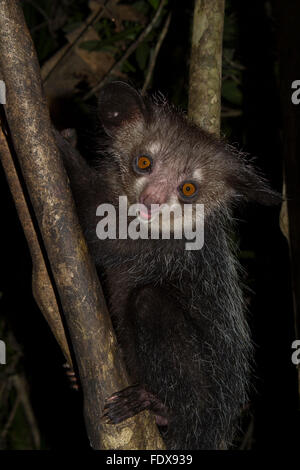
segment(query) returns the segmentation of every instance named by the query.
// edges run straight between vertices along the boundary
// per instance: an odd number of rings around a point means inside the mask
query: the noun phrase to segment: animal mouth
[[[156,208],[158,207],[152,208],[154,207],[143,207],[139,209],[138,214],[141,219],[144,220],[150,221],[151,220],[160,212],[160,207]]]

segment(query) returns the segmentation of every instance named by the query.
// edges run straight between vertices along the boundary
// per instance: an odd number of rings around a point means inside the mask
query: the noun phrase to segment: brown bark
[[[55,282],[63,308],[75,355],[83,391],[85,419],[89,440],[94,449],[161,449],[163,444],[152,416],[148,413],[142,413],[117,426],[102,425],[101,418],[105,398],[129,385],[125,368],[118,352],[116,340],[94,265],[91,260],[78,220],[67,177],[53,135],[49,116],[42,90],[39,66],[32,41],[25,23],[20,3],[16,0],[0,0],[0,56],[1,72],[7,88],[7,104],[5,110],[14,146],[47,253]]]
[[[191,54],[189,90],[189,116],[200,126],[210,132],[218,135],[220,131],[221,98],[222,49],[224,14],[224,8],[225,0],[195,0]]]

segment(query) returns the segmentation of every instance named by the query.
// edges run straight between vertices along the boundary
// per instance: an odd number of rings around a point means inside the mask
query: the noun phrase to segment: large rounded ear
[[[262,176],[259,173],[251,163],[245,159],[245,158],[242,154],[236,155],[236,150],[234,153],[226,157],[232,162],[229,165],[229,171],[226,178],[227,183],[232,190],[236,200],[245,200],[251,202],[257,202],[264,205],[274,205],[279,204],[283,200],[280,194],[276,191],[272,190],[267,180]]]
[[[125,82],[115,81],[108,84],[101,89],[98,102],[98,111],[101,122],[107,134],[112,136],[123,126],[132,122],[145,122],[147,118],[147,109],[142,97],[137,91]]]

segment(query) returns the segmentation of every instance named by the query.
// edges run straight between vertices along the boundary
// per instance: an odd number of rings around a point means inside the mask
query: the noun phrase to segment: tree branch
[[[53,65],[53,67],[49,70],[44,78],[43,82],[46,83],[54,71],[58,66],[69,54],[71,52],[88,29],[91,26],[101,19],[105,11],[105,7],[106,7],[110,0],[106,0],[104,4],[100,6],[96,12],[92,14],[90,18],[74,38],[74,39],[66,48],[63,53],[59,58]]]
[[[150,83],[153,72],[159,52],[166,35],[168,31],[171,19],[171,13],[169,13],[159,37],[152,56],[149,65],[147,72],[146,78],[142,89],[142,95],[144,95]]]
[[[7,104],[5,110],[15,149],[47,253],[55,282],[63,308],[75,355],[83,392],[85,420],[89,439],[93,449],[162,449],[163,444],[155,424],[154,417],[147,412],[143,412],[116,426],[104,425],[101,420],[105,398],[129,385],[129,381],[124,365],[117,348],[116,340],[97,275],[95,267],[91,260],[78,220],[68,181],[53,134],[49,115],[43,95],[38,61],[30,35],[26,26],[19,0],[0,0],[0,55],[1,71],[7,87]]]
[[[28,206],[9,146],[3,131],[4,126],[3,117],[0,121],[0,159],[5,172],[9,187],[15,203],[17,211],[29,248],[33,264],[32,283],[33,294],[37,303],[56,339],[61,348],[64,355],[69,364],[72,366],[72,360],[60,314],[59,309],[53,287],[49,277],[36,229],[32,220]]]
[[[111,68],[99,83],[95,86],[85,95],[83,99],[84,101],[88,99],[99,91],[107,82],[110,76],[120,69],[124,63],[132,53],[136,50],[139,45],[147,36],[152,30],[160,16],[165,5],[167,0],[162,0],[153,18],[149,24],[139,36],[128,48],[125,53]]]

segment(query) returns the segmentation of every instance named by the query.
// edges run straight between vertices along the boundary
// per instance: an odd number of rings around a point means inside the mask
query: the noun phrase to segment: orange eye
[[[141,168],[142,170],[150,167],[151,166],[151,162],[149,158],[145,156],[142,156],[138,158],[137,164],[140,170]]]
[[[181,190],[182,194],[187,197],[193,196],[195,193],[197,188],[196,187],[194,183],[189,182],[182,184]]]
[[[153,162],[151,157],[142,155],[144,156],[137,157],[134,161],[134,168],[137,173],[141,173],[148,172],[151,170]]]

